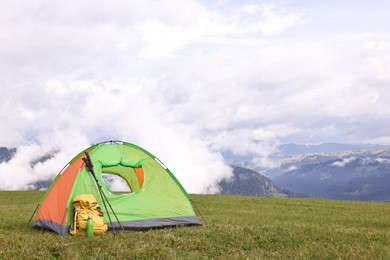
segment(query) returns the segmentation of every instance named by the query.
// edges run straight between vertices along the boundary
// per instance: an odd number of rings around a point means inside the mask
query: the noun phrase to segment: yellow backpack
[[[95,237],[101,235],[107,231],[108,227],[104,220],[102,211],[93,195],[89,194],[82,194],[77,196],[73,199],[74,211],[74,221],[73,226],[70,231],[71,234],[81,236],[85,236],[86,234],[87,225],[88,217],[91,216],[93,224],[94,233]]]

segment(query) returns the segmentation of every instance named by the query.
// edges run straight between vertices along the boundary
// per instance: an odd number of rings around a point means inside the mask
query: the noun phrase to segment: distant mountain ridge
[[[221,188],[220,194],[239,195],[249,196],[272,197],[284,197],[295,198],[310,197],[306,194],[291,191],[287,189],[284,189],[275,184],[274,182],[265,176],[258,173],[258,172],[241,167],[237,166],[232,166],[234,177],[230,180],[222,180],[219,184],[220,190]]]
[[[373,148],[369,145],[361,146],[337,144],[327,144],[311,147],[302,148],[302,145],[288,144],[281,146],[281,152],[274,159],[278,167],[270,169],[248,169],[246,161],[240,161],[233,165],[233,178],[228,181],[224,180],[219,183],[222,194],[230,194],[252,196],[291,197],[303,197],[308,196],[335,199],[375,201],[390,201],[390,146],[377,146]],[[0,163],[10,161],[18,149],[12,148],[0,147]],[[38,180],[28,186],[38,189],[47,188],[52,180]],[[30,163],[31,168],[37,163],[50,159],[54,154],[48,154],[37,160]],[[313,151],[327,151],[313,153],[301,154],[306,149]],[[329,152],[338,148],[338,152]],[[354,150],[344,150],[350,148]]]
[[[275,197],[308,197],[308,195],[291,191],[286,189],[281,188],[265,176],[251,170],[236,166],[232,166],[234,175],[230,181],[224,180],[219,183],[221,194],[242,195],[250,196]],[[9,149],[1,146],[0,151],[0,163],[12,159],[17,149]],[[38,180],[35,182],[29,184],[30,189],[43,189],[48,188],[52,180]],[[53,157],[55,154],[46,154],[37,160],[30,162],[30,167],[34,167],[37,162],[43,162]]]
[[[265,173],[268,176],[280,186],[300,192],[307,193],[314,197],[320,197],[332,199],[375,201],[390,201],[390,146],[378,148],[334,153],[317,153],[292,156],[279,159],[280,167],[274,169],[266,170]]]
[[[278,155],[282,157],[291,156],[301,154],[324,153],[334,153],[339,152],[350,151],[363,150],[373,148],[379,148],[384,147],[380,145],[370,144],[355,145],[340,143],[326,143],[315,145],[306,145],[291,143],[286,143],[288,144],[283,144],[278,147],[280,151]]]
[[[285,143],[287,144],[282,144],[277,147],[277,151],[271,155],[272,159],[284,158],[292,156],[308,154],[319,153],[335,153],[340,152],[355,151],[385,147],[384,145],[368,144],[364,144],[356,145],[340,143],[326,143],[314,145],[310,145],[291,143]],[[250,154],[242,155],[238,155],[233,153],[229,151],[225,151],[221,154],[227,162],[232,165],[239,165],[245,167],[252,168],[253,166],[250,162],[255,159],[255,155]],[[260,168],[255,168],[256,171],[260,171]]]

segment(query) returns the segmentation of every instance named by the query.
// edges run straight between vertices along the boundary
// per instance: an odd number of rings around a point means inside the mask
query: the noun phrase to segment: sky
[[[114,0],[57,1],[53,0],[19,0],[0,2],[0,146],[17,147],[17,153],[11,161],[0,164],[0,189],[26,189],[35,181],[53,178],[77,153],[95,143],[110,140],[123,140],[143,147],[159,158],[175,175],[190,193],[214,193],[218,191],[217,182],[233,175],[223,158],[222,153],[228,152],[238,156],[253,155],[255,162],[262,167],[276,167],[271,158],[280,143],[318,144],[327,142],[390,144],[390,86],[390,30],[390,1],[298,1],[288,0],[264,1],[236,1],[154,0],[136,1]],[[44,155],[56,153],[52,159],[32,166],[30,162]]]

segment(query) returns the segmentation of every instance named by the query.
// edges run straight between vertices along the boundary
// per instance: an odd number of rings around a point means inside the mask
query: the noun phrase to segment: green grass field
[[[137,232],[123,232],[116,234],[107,234],[101,237],[83,238],[68,236],[60,236],[51,232],[33,229],[26,226],[30,217],[43,194],[37,191],[0,191],[0,259],[21,259],[54,258],[73,259],[77,258],[120,259],[211,259],[327,259],[390,259],[390,204],[386,203],[337,201],[315,199],[264,198],[211,195],[191,195],[207,222],[207,226],[169,228]]]

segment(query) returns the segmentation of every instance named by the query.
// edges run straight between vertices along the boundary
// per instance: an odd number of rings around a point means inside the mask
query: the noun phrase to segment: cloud
[[[356,160],[358,158],[354,157],[348,157],[350,158],[345,158],[341,161],[334,162],[332,165],[333,166],[341,167],[345,167],[348,164]]]
[[[320,176],[319,180],[322,181],[326,181],[333,180],[334,178],[332,174],[328,173],[322,173]]]
[[[93,140],[125,140],[140,145],[154,154],[169,167],[189,192],[204,193],[214,193],[218,191],[217,181],[231,176],[232,172],[218,152],[210,151],[207,147],[207,143],[191,135],[191,131],[186,126],[176,122],[174,125],[165,118],[164,112],[169,108],[150,103],[147,97],[142,97],[141,93],[134,90],[125,88],[119,89],[106,86],[97,86],[83,82],[75,82],[73,87],[50,81],[45,89],[49,96],[54,97],[58,94],[64,99],[51,103],[51,109],[34,110],[32,116],[29,109],[23,114],[24,120],[28,121],[25,127],[36,132],[30,144],[20,146],[14,158],[8,162],[0,164],[0,177],[2,189],[21,189],[26,187],[35,180],[47,180],[54,177],[64,165],[78,153],[89,146]],[[52,152],[56,152],[54,157],[44,162],[31,166],[30,162]],[[33,127],[28,127],[27,124],[33,123]],[[50,123],[47,118],[51,119]]]
[[[390,95],[380,82],[368,82],[366,73],[371,72],[370,76],[388,83],[389,79],[382,69],[378,70],[375,63],[384,65],[388,62],[381,56],[372,55],[376,50],[365,50],[358,46],[351,46],[348,52],[340,46],[308,41],[301,42],[263,43],[259,46],[243,45],[239,44],[225,47],[204,56],[194,57],[190,60],[181,61],[177,64],[173,63],[165,65],[165,71],[170,71],[164,79],[157,85],[156,94],[160,99],[170,92],[170,101],[175,104],[171,109],[176,118],[193,122],[203,126],[203,130],[214,131],[226,129],[250,128],[255,129],[272,125],[283,125],[295,130],[283,135],[278,135],[274,128],[269,132],[282,139],[294,136],[301,142],[317,143],[327,139],[339,142],[364,142],[365,137],[358,140],[352,133],[362,131],[368,128],[362,126],[380,118],[383,124],[388,111],[384,97]],[[372,61],[363,63],[359,60],[364,56],[372,57]],[[374,131],[379,133],[383,128],[377,127]],[[364,73],[360,66],[365,66]],[[386,51],[381,51],[384,56]]]
[[[384,28],[379,26],[355,24],[364,28],[345,32],[337,28],[341,21],[337,15],[331,22],[326,16],[328,9],[315,6],[280,6],[269,4],[239,4],[228,1],[216,4],[187,0],[151,1],[133,2],[114,0],[108,4],[104,1],[53,1],[39,0],[0,3],[0,67],[2,74],[0,81],[0,120],[0,145],[20,148],[14,160],[0,166],[1,188],[25,187],[31,180],[52,177],[59,171],[55,166],[64,164],[90,144],[105,140],[118,139],[132,142],[144,147],[162,160],[174,173],[190,192],[217,192],[217,181],[232,174],[221,156],[225,151],[237,155],[254,155],[253,164],[272,167],[271,155],[277,151],[277,144],[285,142],[310,143],[328,142],[386,142],[390,141],[388,117],[390,113],[387,103],[390,97],[388,68],[390,63],[389,34],[383,30],[367,31],[366,28]],[[40,155],[57,151],[61,150],[50,160],[31,168],[28,162]],[[9,172],[17,172],[22,178],[13,184]],[[349,17],[355,14],[346,13],[344,17],[351,23],[360,21]],[[324,29],[324,21],[330,22],[329,27]]]
[[[32,185],[37,181],[46,181],[54,178],[57,173],[79,152],[87,147],[88,140],[73,129],[69,132],[63,130],[51,132],[50,134],[43,134],[40,138],[42,139],[40,143],[35,143],[23,145],[18,147],[17,151],[11,161],[0,163],[0,173],[1,189],[10,190],[14,190],[27,189],[34,186]],[[54,156],[43,162],[38,162],[43,156]]]
[[[243,19],[248,26],[247,26],[245,31],[250,32],[260,32],[265,35],[279,34],[292,27],[303,24],[308,23],[308,19],[303,19],[303,11],[299,12],[294,12],[284,9],[279,8],[275,5],[271,4],[257,4],[255,5],[246,5],[241,8],[237,8],[237,14],[241,22]],[[257,18],[261,16],[261,19]],[[242,32],[242,29],[238,30]]]
[[[389,159],[385,158],[380,158],[382,157],[376,158],[358,158],[353,156],[351,157],[345,158],[341,161],[334,162],[332,165],[338,167],[344,167],[352,162],[354,162],[358,163],[359,166],[370,165],[368,164],[385,163],[389,163],[390,161]]]

